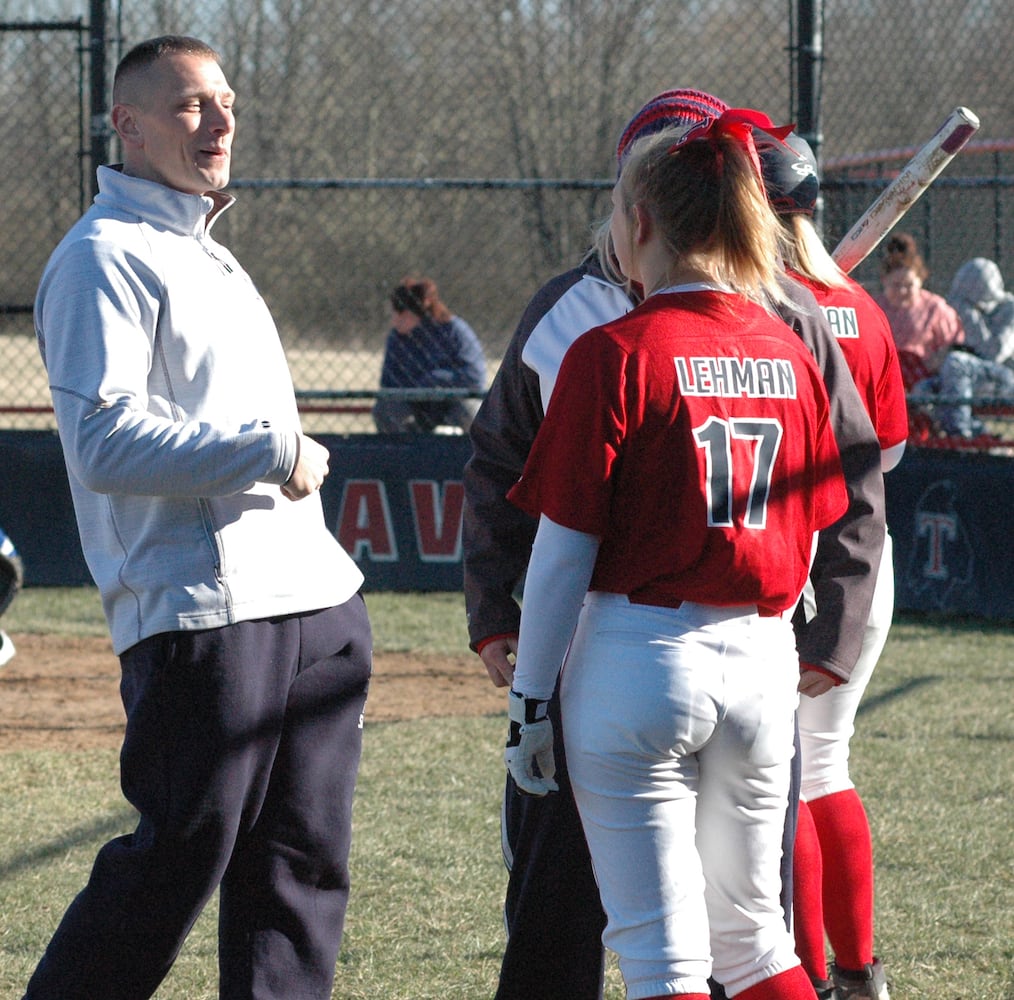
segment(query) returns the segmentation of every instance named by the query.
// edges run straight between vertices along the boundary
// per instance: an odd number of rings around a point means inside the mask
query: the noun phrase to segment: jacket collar
[[[159,183],[123,174],[121,165],[99,166],[97,172],[99,191],[94,204],[135,214],[147,222],[183,235],[201,236],[207,233],[219,216],[236,201],[232,196],[217,192],[201,195],[186,194]]]

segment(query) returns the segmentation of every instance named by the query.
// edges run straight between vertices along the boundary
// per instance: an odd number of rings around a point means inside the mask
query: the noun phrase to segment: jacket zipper
[[[201,240],[200,244],[205,253],[219,266],[223,273],[228,274],[233,273],[233,270],[229,264],[218,256]]]

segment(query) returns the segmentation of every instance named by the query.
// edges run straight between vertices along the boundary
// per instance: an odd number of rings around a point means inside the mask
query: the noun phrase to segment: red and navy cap
[[[780,140],[759,128],[754,128],[754,141],[761,164],[762,173],[770,204],[778,214],[814,214],[819,191],[816,159],[810,146],[798,133],[792,132]]]
[[[725,102],[703,91],[692,89],[674,89],[663,92],[652,99],[637,112],[623,130],[617,144],[617,161],[620,168],[629,148],[637,139],[654,134],[668,127],[691,125],[717,117],[729,107]]]

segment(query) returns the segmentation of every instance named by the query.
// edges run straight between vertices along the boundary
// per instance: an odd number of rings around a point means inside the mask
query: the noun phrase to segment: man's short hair
[[[132,48],[122,57],[115,71],[113,85],[113,103],[120,103],[123,80],[141,70],[146,69],[165,56],[177,54],[195,55],[221,62],[220,54],[206,43],[194,37],[179,35],[163,35],[142,42]]]

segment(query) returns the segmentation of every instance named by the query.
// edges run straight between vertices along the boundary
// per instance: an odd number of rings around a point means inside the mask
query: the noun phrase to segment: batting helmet
[[[754,141],[761,164],[762,173],[770,204],[778,214],[802,214],[813,215],[819,192],[816,160],[810,145],[794,131],[781,140],[758,128],[754,128]]]

